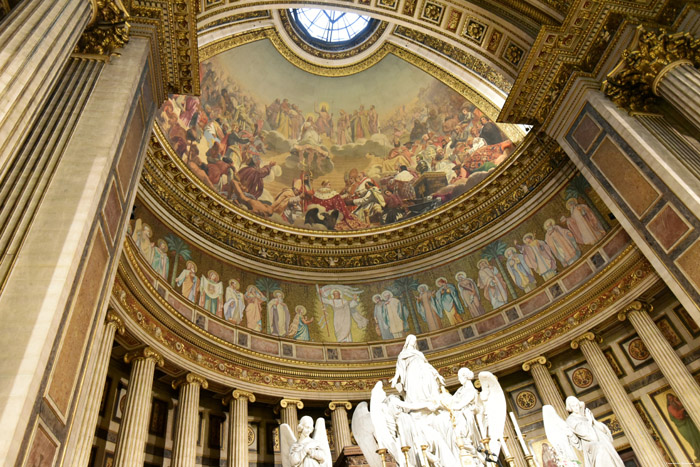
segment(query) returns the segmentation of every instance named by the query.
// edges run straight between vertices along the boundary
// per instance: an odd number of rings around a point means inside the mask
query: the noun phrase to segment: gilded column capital
[[[142,359],[150,359],[154,360],[159,367],[164,367],[164,360],[161,354],[156,351],[150,347],[144,347],[130,352],[128,352],[124,357],[124,361],[128,364],[134,361]]]
[[[638,300],[635,300],[628,305],[622,310],[617,315],[619,321],[625,321],[629,313],[635,311],[645,312],[649,313],[653,310],[653,306],[649,303]]]
[[[352,407],[352,404],[348,401],[333,401],[329,403],[329,408],[332,412],[333,411],[340,407],[345,407],[345,409],[349,411]]]
[[[116,50],[123,47],[129,40],[130,26],[127,21],[130,17],[129,13],[123,4],[121,0],[91,0],[93,11],[92,19],[78,41],[74,51],[76,55],[99,56],[107,58],[113,55],[118,55]]]
[[[290,404],[295,405],[300,410],[304,408],[304,404],[301,400],[284,398],[280,401],[279,405],[283,408],[287,408]]]
[[[684,64],[690,64],[696,67],[700,67],[700,40],[687,33],[681,32],[669,35],[664,29],[654,30],[647,30],[643,26],[639,26],[631,46],[623,52],[621,61],[602,84],[601,91],[617,105],[631,112],[650,112],[655,104],[657,87],[664,75],[677,66]]]
[[[235,389],[221,401],[224,405],[228,405],[232,400],[238,400],[242,398],[246,398],[249,402],[253,403],[257,400],[253,393],[243,390],[239,389]]]
[[[597,344],[602,342],[601,338],[592,332],[589,331],[573,339],[570,344],[572,349],[577,349],[580,347],[580,343],[585,340],[593,342]]]
[[[197,384],[206,390],[208,387],[208,382],[203,376],[191,372],[175,379],[171,384],[173,389],[177,389],[181,386],[185,384]]]
[[[109,309],[106,316],[105,320],[105,324],[113,323],[115,325],[117,333],[120,335],[124,335],[125,331],[125,327],[124,326],[123,321],[113,309]]]
[[[527,361],[522,364],[522,369],[527,372],[530,371],[531,367],[536,364],[539,364],[549,368],[551,367],[551,364],[545,356],[541,355],[539,356]]]

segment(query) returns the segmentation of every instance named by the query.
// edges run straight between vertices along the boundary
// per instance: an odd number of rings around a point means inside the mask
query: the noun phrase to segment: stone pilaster
[[[222,401],[225,405],[229,405],[230,412],[229,417],[228,450],[228,463],[229,467],[248,467],[248,402],[252,403],[256,400],[255,395],[249,392],[237,389]]]
[[[700,426],[700,388],[691,374],[656,325],[648,313],[652,311],[651,305],[638,301],[633,301],[625,310],[617,315],[620,320],[628,319],[645,345],[653,359],[657,364],[697,427]]]
[[[544,403],[553,406],[559,415],[565,419],[568,416],[564,402],[548,369],[552,364],[543,356],[539,356],[522,364],[522,368],[525,372],[530,371],[533,377],[536,386],[542,398]]]
[[[131,363],[132,367],[127,392],[127,398],[116,444],[114,463],[115,467],[130,467],[143,465],[148,424],[152,400],[152,389],[155,367],[164,365],[163,357],[150,347],[146,347],[139,350],[127,353],[124,358],[126,363]]]
[[[97,422],[99,415],[99,406],[104,389],[115,333],[123,335],[125,331],[121,318],[113,311],[109,310],[107,314],[103,332],[97,348],[95,365],[89,377],[89,388],[87,398],[87,404],[83,412],[83,418],[73,452],[73,459],[70,464],[80,467],[87,466],[88,464]]]
[[[287,423],[292,429],[296,433],[298,422],[298,416],[297,409],[299,410],[303,409],[304,405],[302,401],[294,399],[289,399],[285,398],[280,401],[280,412],[281,424]]]
[[[506,458],[508,467],[528,467],[527,461],[525,459],[520,445],[517,439],[517,435],[508,417],[507,416],[504,428],[504,437],[507,448],[511,457]]]
[[[196,459],[196,453],[199,423],[199,409],[200,387],[205,389],[209,386],[206,379],[194,373],[189,373],[173,381],[172,385],[173,389],[179,388],[179,392],[178,415],[173,455],[171,466],[176,467],[186,467],[195,465]]]
[[[336,457],[342,452],[344,447],[352,445],[352,441],[348,419],[348,412],[352,407],[351,403],[347,401],[333,401],[329,403],[329,408],[331,412],[332,420],[332,428],[335,439],[335,447]]]
[[[600,340],[593,332],[588,332],[571,341],[571,346],[574,350],[580,348],[609,403],[642,467],[654,467],[665,465],[666,461],[657,447],[615,373],[609,364],[598,344]]]

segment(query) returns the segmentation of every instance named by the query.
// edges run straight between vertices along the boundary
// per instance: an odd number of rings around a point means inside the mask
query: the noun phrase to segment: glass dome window
[[[291,21],[298,33],[309,43],[324,50],[339,50],[353,47],[366,39],[376,28],[379,22],[367,16],[342,11],[311,8],[290,9]]]

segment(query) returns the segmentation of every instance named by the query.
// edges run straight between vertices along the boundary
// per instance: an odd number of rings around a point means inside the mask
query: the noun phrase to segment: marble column
[[[507,467],[528,467],[528,464],[525,458],[520,444],[517,439],[517,435],[510,421],[507,416],[504,428],[504,437],[507,448],[511,457],[505,459],[508,461]]]
[[[178,411],[176,431],[171,467],[186,467],[195,465],[198,433],[199,425],[199,410],[200,388],[208,388],[208,383],[206,379],[194,373],[189,373],[173,381],[172,385],[173,389],[179,389]]]
[[[652,310],[652,305],[638,301],[634,301],[624,310],[617,315],[620,320],[628,319],[634,328],[652,357],[682,403],[691,419],[695,422],[696,426],[700,426],[700,388],[691,374],[649,315]]]
[[[144,464],[145,447],[152,400],[152,388],[155,369],[156,365],[162,367],[164,363],[163,357],[150,347],[146,347],[135,351],[127,353],[124,358],[125,362],[132,364],[131,372],[128,385],[126,401],[115,449],[114,467],[131,467]]]
[[[298,418],[297,409],[300,410],[304,408],[304,404],[301,400],[293,399],[289,399],[285,398],[280,401],[280,414],[281,424],[287,423],[291,428],[294,433],[296,433],[298,422]]]
[[[670,64],[661,71],[652,84],[652,91],[657,95],[663,98],[682,114],[698,129],[700,129],[700,71],[694,67],[690,60],[680,60]]]
[[[539,356],[522,364],[522,369],[527,372],[530,371],[532,375],[538,391],[543,399],[543,403],[553,406],[559,415],[565,419],[568,415],[564,402],[548,369],[551,365],[544,356]]]
[[[335,447],[336,457],[342,452],[344,447],[352,445],[352,441],[347,412],[353,407],[349,401],[333,401],[329,403],[329,409],[331,410],[332,424],[332,428],[335,439]]]
[[[67,0],[59,1],[25,0],[5,18],[0,34],[0,181],[3,180],[8,164],[24,138],[29,132],[35,119],[39,117],[39,110],[49,95],[91,17],[92,9],[90,0]]]
[[[600,338],[590,331],[572,340],[571,346],[574,350],[580,348],[586,359],[592,372],[597,380],[599,385],[610,405],[642,467],[655,467],[666,465],[666,461],[651,437],[628,395],[603,353],[599,346]]]
[[[228,445],[228,463],[229,467],[248,467],[248,402],[252,403],[256,400],[255,395],[249,392],[237,389],[232,392],[230,396],[226,397],[222,402],[230,407],[229,420]]]
[[[105,323],[96,353],[95,365],[89,376],[87,403],[82,413],[83,418],[75,447],[73,449],[73,458],[70,464],[81,467],[88,465],[99,413],[99,408],[104,388],[115,335],[118,331],[121,336],[125,331],[122,319],[112,310],[108,310]]]

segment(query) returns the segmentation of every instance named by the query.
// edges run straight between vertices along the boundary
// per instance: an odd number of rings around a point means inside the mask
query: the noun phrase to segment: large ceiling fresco
[[[175,153],[201,182],[241,209],[275,224],[309,230],[353,231],[384,226],[419,216],[458,197],[483,180],[516,149],[502,128],[466,98],[421,69],[391,54],[370,68],[350,76],[326,77],[308,73],[287,62],[266,39],[221,52],[201,63],[201,97],[171,95],[158,114],[158,123]]]

